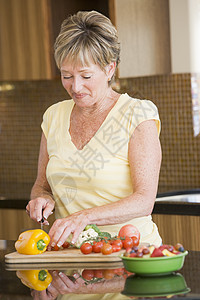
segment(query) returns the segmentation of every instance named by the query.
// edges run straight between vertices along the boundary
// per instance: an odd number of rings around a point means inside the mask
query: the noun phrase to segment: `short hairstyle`
[[[120,44],[118,40],[117,30],[116,29],[111,22],[110,19],[98,12],[94,11],[80,11],[75,14],[70,16],[66,19],[62,23],[60,32],[55,42],[54,47],[55,52],[54,53],[56,64],[60,70],[63,60],[64,61],[65,57],[74,62],[79,62],[83,65],[89,65],[92,59],[94,63],[99,65],[102,70],[105,70],[105,66],[112,62],[116,62],[116,67],[120,60]]]

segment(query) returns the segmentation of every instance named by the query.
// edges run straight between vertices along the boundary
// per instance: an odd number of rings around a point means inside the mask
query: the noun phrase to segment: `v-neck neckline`
[[[69,131],[70,125],[71,114],[74,107],[75,103],[72,98],[73,103],[72,103],[70,111],[68,116],[67,127],[67,132],[69,136],[70,140],[70,141],[72,145],[75,149],[75,150],[80,152],[84,150],[86,146],[87,147],[90,144],[95,140],[95,135],[96,137],[105,123],[109,118],[112,113],[113,115],[113,113],[116,109],[117,108],[120,101],[120,98],[125,94],[121,94],[110,111],[109,112],[104,120],[96,132],[88,142],[84,145],[82,149],[78,149],[74,143],[73,143],[71,135]]]

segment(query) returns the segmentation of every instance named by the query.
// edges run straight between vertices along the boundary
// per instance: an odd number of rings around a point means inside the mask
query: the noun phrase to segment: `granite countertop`
[[[141,290],[142,294],[138,295],[138,285],[136,286],[135,280],[137,280],[136,276],[130,273],[127,273],[123,266],[116,269],[111,267],[107,268],[95,267],[94,269],[91,262],[81,270],[74,270],[80,272],[83,276],[83,270],[94,270],[103,271],[105,276],[101,279],[86,284],[85,288],[86,292],[84,294],[78,290],[73,294],[75,292],[68,291],[64,299],[86,299],[95,300],[96,298],[101,299],[123,299],[129,299],[134,297],[134,299],[149,299],[150,295],[146,294],[144,297],[145,289],[152,285],[156,284],[155,288],[152,288],[153,291],[158,288],[157,281],[158,280],[162,290],[170,289],[169,290],[168,294],[165,290],[166,295],[153,295],[158,299],[169,297],[178,300],[200,299],[200,287],[199,283],[200,273],[200,251],[189,251],[189,254],[187,255],[182,269],[169,275],[154,277],[140,277],[140,285],[144,286]],[[0,240],[0,294],[3,299],[33,299],[31,295],[31,290],[23,284],[16,274],[17,270],[28,270],[27,264],[22,266],[15,264],[5,264],[4,257],[5,255],[14,251],[14,241]],[[72,279],[73,270],[65,264],[60,263],[60,267],[56,267],[56,272],[60,274],[61,272],[68,276],[69,279]],[[183,288],[177,292],[172,293],[171,289],[177,289],[177,285],[173,286],[175,281],[177,284],[176,276],[179,276],[182,282]],[[42,269],[48,270],[51,274],[53,278],[52,285],[56,284],[54,277],[53,269],[42,266]],[[49,299],[45,290],[45,298],[39,298],[42,299]],[[39,264],[37,265],[36,270],[40,270]],[[78,298],[76,297],[75,293],[79,293]],[[87,285],[89,287],[87,293]],[[135,284],[136,290],[133,288]],[[111,273],[114,274],[112,278]],[[97,286],[100,285],[101,289]]]
[[[153,213],[158,214],[163,214],[182,215],[186,215],[199,216],[200,214],[200,190],[196,188],[196,190],[175,191],[161,194],[158,194],[156,200],[154,208]]]

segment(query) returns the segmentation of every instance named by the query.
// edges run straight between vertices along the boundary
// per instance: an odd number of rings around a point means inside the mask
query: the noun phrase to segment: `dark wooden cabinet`
[[[70,14],[72,14],[80,10],[96,10],[108,15],[108,0],[83,0],[73,0],[75,1],[67,0],[0,0],[0,80],[33,80],[52,79],[59,75],[59,73],[54,62],[53,49],[53,45],[56,37],[59,32],[62,21]]]
[[[158,0],[76,0],[0,0],[0,80],[33,80],[52,79],[60,75],[55,64],[53,54],[53,46],[55,39],[59,32],[62,21],[69,15],[81,10],[96,10],[110,17],[118,30],[122,49],[121,54],[121,62],[119,66],[118,75],[121,78],[165,74],[170,72],[169,14],[168,0],[156,1]]]

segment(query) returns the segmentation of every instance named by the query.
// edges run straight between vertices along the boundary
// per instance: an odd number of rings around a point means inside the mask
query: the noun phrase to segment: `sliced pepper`
[[[50,241],[50,236],[44,231],[40,229],[36,229],[32,230],[24,231],[24,232],[20,234],[18,239],[15,243],[15,247],[18,253],[22,254],[26,254],[31,255],[40,254],[47,250],[46,249]]]
[[[48,287],[52,280],[52,277],[50,273],[46,270],[19,270],[21,271],[17,271],[16,274],[23,284],[32,289],[39,291],[45,290]]]

